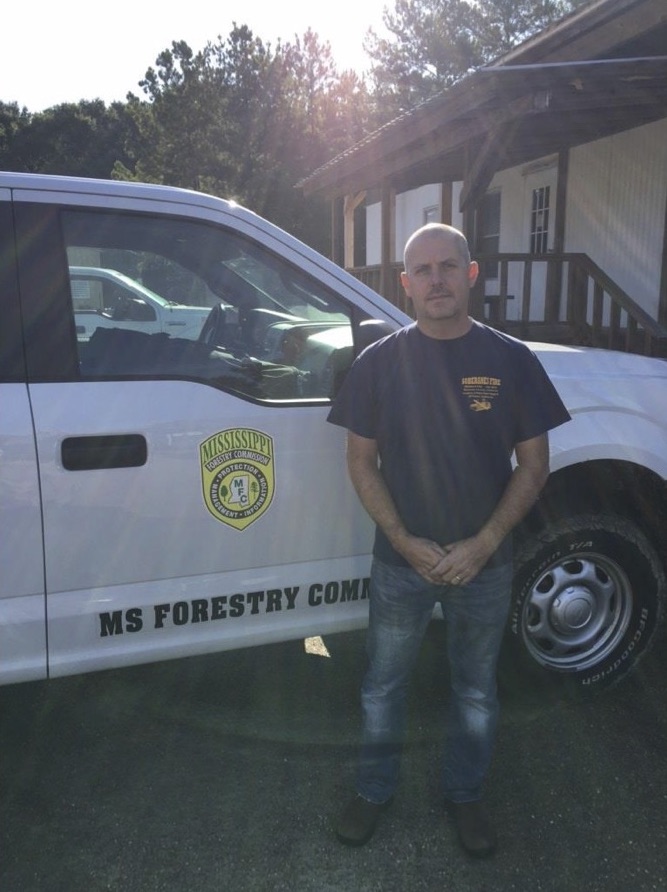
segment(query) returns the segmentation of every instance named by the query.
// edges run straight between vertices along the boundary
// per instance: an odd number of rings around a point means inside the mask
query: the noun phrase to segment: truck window
[[[196,221],[123,213],[102,213],[66,210],[62,216],[81,376],[85,378],[194,378],[254,399],[279,402],[330,399],[341,373],[352,360],[351,311],[342,299],[280,256],[234,232]]]

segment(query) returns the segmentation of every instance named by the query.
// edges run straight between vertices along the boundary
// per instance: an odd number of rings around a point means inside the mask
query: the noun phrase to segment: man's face
[[[449,330],[458,324],[467,323],[468,315],[469,292],[477,277],[478,268],[476,263],[467,264],[460,252],[456,240],[447,234],[439,233],[427,233],[417,239],[410,248],[406,271],[400,276],[407,295],[412,299],[417,320],[422,328],[438,330],[442,328]]]

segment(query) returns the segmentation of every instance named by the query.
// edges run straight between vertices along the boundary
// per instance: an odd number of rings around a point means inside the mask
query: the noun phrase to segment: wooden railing
[[[409,315],[413,315],[410,304],[406,297],[400,282],[400,274],[403,269],[403,263],[391,263],[388,268],[388,274],[385,287],[382,287],[381,266],[365,266],[348,269],[349,272],[373,290],[380,294]]]
[[[472,294],[471,314],[494,326],[524,339],[598,347],[667,358],[667,328],[652,317],[584,253],[530,255],[514,253],[479,256],[480,276]],[[363,267],[349,270],[359,279],[412,316],[412,307],[400,284],[401,263],[391,264],[385,280],[385,288],[381,290],[381,271],[379,266]]]

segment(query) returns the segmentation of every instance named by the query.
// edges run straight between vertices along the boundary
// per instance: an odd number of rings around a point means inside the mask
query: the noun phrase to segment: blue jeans
[[[512,564],[484,570],[469,584],[457,586],[437,586],[428,582],[410,567],[392,566],[374,559],[371,572],[369,625],[367,643],[369,666],[362,685],[363,734],[356,791],[369,802],[384,803],[393,795],[398,784],[400,761],[405,732],[409,678],[436,603],[441,603],[447,627],[447,643],[451,685],[446,731],[442,782],[445,799],[455,802],[477,801],[492,759],[499,709],[496,687],[496,667],[510,603]]]

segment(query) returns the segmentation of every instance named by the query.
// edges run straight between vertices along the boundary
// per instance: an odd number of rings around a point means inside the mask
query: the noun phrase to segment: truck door
[[[255,237],[237,228],[189,217],[178,207],[171,216],[163,201],[159,212],[128,200],[127,207],[110,210],[25,203],[16,209],[26,245],[41,243],[40,262],[23,255],[19,272],[35,334],[30,346],[31,393],[42,482],[50,672],[63,674],[353,628],[365,622],[371,528],[346,478],[343,433],[324,422],[336,382],[352,358],[356,307],[304,269],[281,243],[262,232]],[[96,267],[114,268],[135,279],[163,277],[182,302],[212,308],[199,340],[107,327],[77,336],[68,267],[85,257]]]
[[[9,190],[0,190],[0,243],[4,247],[0,268],[0,671],[0,684],[43,678],[46,674],[46,639],[43,550],[39,483],[34,436],[22,344],[13,233]]]

